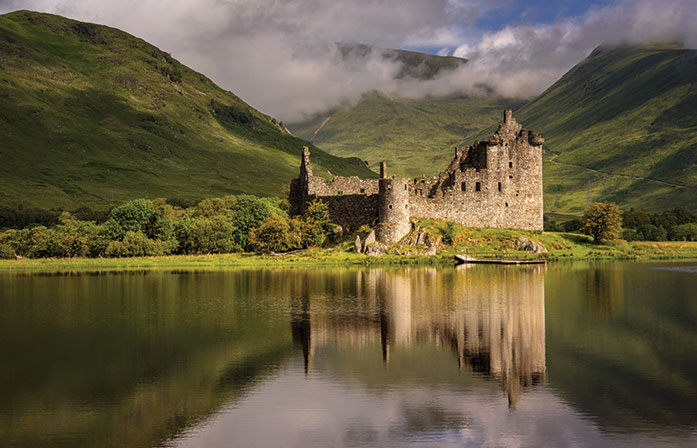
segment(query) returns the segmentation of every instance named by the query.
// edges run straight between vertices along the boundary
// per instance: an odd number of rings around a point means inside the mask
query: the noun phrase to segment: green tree
[[[275,205],[274,200],[267,198],[261,198],[250,195],[239,195],[236,199],[232,212],[233,212],[232,223],[236,229],[234,233],[237,244],[243,248],[247,246],[250,231],[265,221],[270,217],[274,215],[284,216],[287,214]]]
[[[697,222],[689,222],[691,223],[682,224],[675,227],[673,231],[673,239],[677,241],[697,241]]]
[[[109,215],[109,219],[113,219],[125,232],[143,232],[149,235],[151,229],[158,217],[157,211],[152,201],[144,199],[136,199],[125,203],[111,210]]]
[[[276,215],[269,218],[259,226],[253,229],[250,233],[249,241],[250,247],[254,250],[264,252],[284,252],[292,248],[294,240],[291,236],[291,227],[287,219],[281,216]]]
[[[142,232],[138,232],[128,231],[122,241],[114,241],[110,243],[104,254],[109,257],[125,257],[148,256],[154,256],[163,255],[166,248],[166,244],[160,241],[156,241],[149,238]]]
[[[241,247],[237,243],[234,236],[236,230],[234,226],[227,217],[223,216],[203,217],[188,216],[178,221],[176,225],[176,235],[179,242],[179,252],[187,254],[228,253],[241,251]]]
[[[582,217],[582,224],[581,231],[585,234],[593,238],[594,243],[598,244],[603,241],[612,240],[616,239],[621,231],[622,221],[622,213],[619,208],[615,203],[607,202],[597,202],[588,204]]]

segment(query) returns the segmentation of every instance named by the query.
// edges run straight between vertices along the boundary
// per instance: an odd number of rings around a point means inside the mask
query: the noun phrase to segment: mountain
[[[451,71],[463,66],[467,63],[467,59],[451,56],[442,56],[426,54],[419,52],[397,49],[387,49],[359,43],[336,43],[337,46],[344,61],[355,60],[361,60],[372,55],[376,55],[387,61],[397,63],[401,66],[399,72],[395,75],[395,79],[405,79],[409,78],[423,80],[430,80],[446,72]]]
[[[466,136],[474,136],[484,128],[499,122],[503,109],[520,106],[521,100],[492,97],[468,97],[460,96],[407,99],[387,96],[377,93],[366,94],[356,103],[300,123],[288,124],[289,128],[298,136],[308,139],[321,148],[333,154],[344,157],[358,157],[367,162],[369,167],[376,168],[381,160],[388,160],[390,174],[409,177],[434,174],[446,168],[452,159],[454,146],[460,143]]]
[[[544,156],[545,212],[579,215],[589,199],[618,202],[624,208],[639,207],[655,211],[681,205],[697,211],[697,52],[669,45],[645,45],[618,47],[599,47],[540,96],[526,104],[519,100],[485,97],[465,97],[402,99],[370,94],[357,103],[307,121],[288,125],[294,132],[336,155],[361,157],[375,167],[378,160],[387,159],[395,175],[436,175],[450,162],[453,146],[465,145],[492,134],[504,108],[513,108],[515,117],[527,128],[545,135]]]
[[[0,205],[20,204],[51,208],[74,208],[85,205],[104,205],[136,197],[162,197],[189,200],[240,193],[280,196],[290,180],[297,176],[301,150],[307,142],[294,136],[277,120],[254,109],[232,93],[219,88],[209,79],[183,65],[166,53],[142,40],[113,28],[76,21],[53,15],[23,11],[0,15]],[[312,159],[320,173],[376,177],[357,159],[341,159],[312,146]]]
[[[599,47],[586,59],[572,69],[540,96],[517,111],[515,116],[527,127],[545,134],[545,201],[547,210],[579,213],[590,195],[592,200],[607,200],[617,202],[623,206],[659,210],[675,206],[697,209],[697,74],[697,51],[666,45],[649,45],[626,47]]]

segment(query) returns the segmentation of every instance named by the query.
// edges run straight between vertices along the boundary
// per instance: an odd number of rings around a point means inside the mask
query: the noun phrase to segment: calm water
[[[539,446],[697,446],[697,266],[688,264],[605,263],[517,267],[423,268],[378,270],[306,269],[41,275],[0,274],[0,446],[102,447],[119,446],[227,447],[478,446],[528,447]]]

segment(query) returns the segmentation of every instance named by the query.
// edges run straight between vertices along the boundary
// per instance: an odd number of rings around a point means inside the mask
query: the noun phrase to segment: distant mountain
[[[370,55],[377,55],[388,61],[399,63],[401,67],[400,71],[395,75],[396,79],[415,78],[413,79],[427,80],[432,79],[439,75],[456,69],[463,66],[467,63],[467,59],[451,56],[441,56],[426,54],[419,52],[397,49],[386,49],[364,44],[352,43],[336,43],[344,59],[359,59],[364,58]]]
[[[536,99],[516,112],[517,118],[528,127],[545,134],[545,198],[547,210],[579,213],[584,206],[590,193],[591,200],[611,200],[625,206],[660,210],[668,207],[681,206],[697,209],[697,79],[697,51],[662,45],[613,48],[601,46]]]
[[[168,54],[141,40],[116,29],[34,12],[20,11],[0,16],[0,205],[21,203],[32,206],[73,208],[83,205],[103,205],[135,197],[163,197],[190,200],[233,193],[250,193],[280,196],[290,180],[297,175],[301,150],[307,142],[295,137],[277,120],[254,109],[232,93],[223,90],[204,76],[182,65]],[[312,147],[312,160],[320,173],[376,177],[357,159],[341,159]]]

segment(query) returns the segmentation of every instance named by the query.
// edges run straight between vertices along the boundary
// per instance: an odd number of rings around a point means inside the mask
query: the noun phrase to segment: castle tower
[[[381,168],[381,177],[379,181],[378,212],[379,222],[376,228],[376,236],[378,241],[387,244],[391,244],[397,242],[411,230],[410,217],[408,179],[386,178],[386,164],[382,161]]]
[[[300,169],[300,178],[307,182],[308,182],[310,177],[313,175],[312,170],[310,159],[310,154],[308,146],[304,146],[302,150],[302,157]]]

